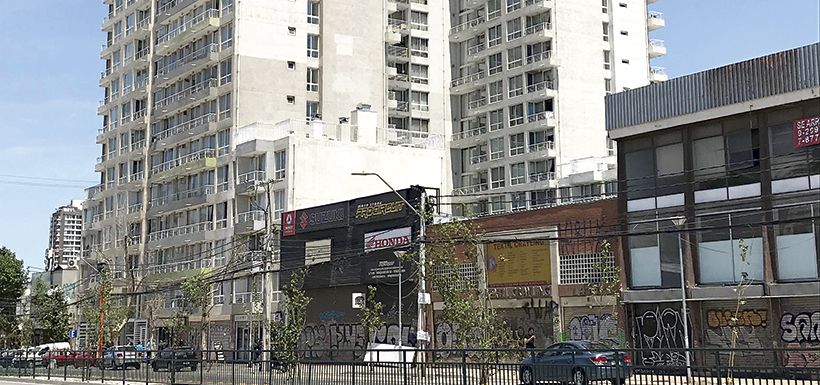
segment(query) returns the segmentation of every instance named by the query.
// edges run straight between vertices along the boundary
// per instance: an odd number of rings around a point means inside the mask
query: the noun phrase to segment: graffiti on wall
[[[729,326],[762,327],[766,327],[768,318],[768,310],[764,309],[742,310],[738,312],[734,310],[724,309],[715,309],[707,311],[707,324],[709,328],[716,328]]]
[[[562,253],[569,254],[576,254],[594,252],[599,252],[598,237],[602,236],[602,229],[606,222],[606,218],[595,218],[597,219],[571,220],[567,221],[559,225],[559,234],[560,240],[559,246]]]
[[[820,311],[816,311],[812,313],[804,312],[796,314],[786,313],[782,314],[780,322],[780,326],[782,331],[781,338],[784,343],[815,343],[820,342]]]
[[[684,323],[680,311],[673,308],[657,306],[635,314],[634,318],[633,339],[637,349],[647,349],[638,353],[641,365],[650,366],[663,365],[670,366],[685,365],[685,357],[683,351],[655,351],[650,349],[675,349],[684,347]]]
[[[612,346],[617,346],[619,339],[619,333],[617,319],[611,314],[603,314],[599,315],[593,314],[580,314],[572,317],[568,322],[569,340],[583,340],[603,342]]]
[[[361,357],[369,342],[365,335],[363,327],[358,323],[347,323],[323,322],[319,323],[306,325],[301,335],[300,346],[309,352],[305,353],[307,358],[328,358],[334,351],[338,351],[339,356],[351,355],[355,358]],[[399,338],[404,346],[416,346],[416,326],[405,325],[400,331],[398,324],[384,324],[374,332],[375,343],[398,345]]]

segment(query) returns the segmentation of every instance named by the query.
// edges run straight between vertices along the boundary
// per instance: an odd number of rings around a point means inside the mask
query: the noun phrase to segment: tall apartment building
[[[454,192],[465,214],[479,214],[521,210],[579,197],[614,192],[615,149],[604,128],[604,96],[609,93],[641,86],[664,79],[663,70],[649,67],[649,59],[665,54],[664,42],[649,39],[649,31],[665,26],[663,16],[656,12],[648,12],[646,0],[631,0],[594,2],[570,0],[452,0],[451,4],[452,24],[450,39],[453,78],[451,85],[453,118],[452,165]]]
[[[47,271],[53,271],[58,268],[67,269],[76,269],[78,264],[82,248],[82,200],[73,200],[67,205],[59,207],[51,214],[48,247],[45,252],[45,267]]]
[[[104,0],[110,13],[101,26],[107,37],[100,56],[106,62],[99,83],[105,92],[98,111],[103,123],[96,139],[102,150],[96,166],[101,184],[88,189],[85,210],[84,257],[108,260],[117,279],[124,279],[130,269],[144,275],[173,271],[190,272],[205,266],[213,266],[233,240],[235,223],[247,220],[251,211],[245,191],[237,191],[235,186],[248,181],[248,175],[240,176],[235,153],[237,128],[292,120],[298,127],[292,131],[304,134],[322,119],[347,123],[358,104],[368,104],[375,117],[370,125],[374,139],[377,129],[385,145],[407,146],[407,142],[388,138],[443,139],[449,132],[448,66],[449,58],[445,38],[449,26],[445,5],[428,4],[426,0],[401,1],[227,0]],[[323,170],[306,168],[301,178],[324,179]],[[351,178],[338,181],[371,188],[375,185]],[[179,301],[169,298],[166,308],[173,308]],[[327,197],[334,189],[315,190]],[[277,202],[296,204],[291,196]],[[360,136],[368,138],[371,132],[357,131]],[[91,277],[95,272],[89,268],[83,276]],[[356,196],[374,192],[357,190]],[[356,158],[354,148],[346,159]],[[275,206],[276,213],[287,208]],[[313,206],[318,199],[307,199]]]

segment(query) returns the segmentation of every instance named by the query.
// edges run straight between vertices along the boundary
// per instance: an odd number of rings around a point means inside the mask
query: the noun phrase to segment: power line
[[[25,175],[0,174],[0,177],[4,177],[22,179],[38,180],[53,181],[67,182],[88,183],[98,183],[98,181],[94,181],[75,179],[62,178],[42,177]]]

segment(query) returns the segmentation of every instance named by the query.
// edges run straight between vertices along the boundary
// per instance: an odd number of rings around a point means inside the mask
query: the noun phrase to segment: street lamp
[[[421,299],[425,294],[425,266],[426,262],[425,253],[425,246],[424,242],[426,231],[426,218],[424,213],[420,212],[400,194],[383,178],[377,173],[363,172],[351,173],[352,176],[376,176],[396,195],[400,198],[402,202],[418,216],[420,221],[419,234],[419,289],[418,287],[419,298],[417,311],[418,315],[417,326],[417,332],[424,331],[425,327],[424,306]],[[422,191],[421,196],[422,208],[426,207],[426,192]],[[400,336],[399,340],[401,340],[401,333],[402,327],[400,318],[399,323]],[[402,265],[400,259],[400,266],[399,271],[401,272]],[[398,301],[401,305],[401,294]],[[401,311],[399,311],[399,317],[401,317]],[[399,287],[401,290],[401,280]]]
[[[690,383],[692,378],[690,356],[690,349],[688,327],[688,317],[687,300],[685,280],[684,260],[682,242],[682,235],[680,231],[678,231],[678,241],[680,272],[681,297],[684,338],[685,358],[686,364],[687,378]],[[672,218],[673,224],[678,228],[676,229],[681,230],[685,226],[686,216]]]
[[[398,345],[401,349],[403,343],[401,338],[402,334],[403,327],[402,320],[403,298],[402,286],[403,280],[402,275],[403,265],[402,258],[407,252],[403,250],[397,250],[393,252],[397,258],[399,262],[398,277],[398,318],[399,332]]]

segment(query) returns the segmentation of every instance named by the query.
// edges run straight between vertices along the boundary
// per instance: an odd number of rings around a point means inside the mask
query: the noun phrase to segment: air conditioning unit
[[[77,265],[77,261],[72,259],[68,261],[68,267],[71,268],[75,268]]]

